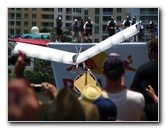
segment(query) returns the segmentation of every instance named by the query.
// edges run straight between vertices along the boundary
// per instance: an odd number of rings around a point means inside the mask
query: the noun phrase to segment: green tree
[[[40,32],[43,33],[49,33],[51,31],[47,28],[45,27],[41,29]]]
[[[51,62],[49,61],[39,59],[35,59],[35,65],[34,72],[30,71],[27,71],[26,74],[26,78],[32,83],[37,83],[48,82],[54,84],[55,84],[54,76],[53,73],[51,65]]]
[[[11,69],[8,69],[8,79],[15,78],[15,75],[13,74]]]

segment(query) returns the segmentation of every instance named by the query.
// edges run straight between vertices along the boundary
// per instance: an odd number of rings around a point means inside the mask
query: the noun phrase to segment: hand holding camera
[[[25,68],[28,62],[30,62],[30,59],[27,58],[25,53],[21,51],[18,51],[18,53],[16,53],[13,55],[9,57],[8,58],[8,64],[12,64],[15,65],[14,71],[17,78],[19,78],[24,77],[23,73],[24,73]]]

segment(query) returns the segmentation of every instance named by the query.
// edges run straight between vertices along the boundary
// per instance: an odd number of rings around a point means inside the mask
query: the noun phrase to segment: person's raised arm
[[[58,93],[58,91],[56,87],[52,84],[45,82],[43,82],[42,85],[42,87],[45,91],[45,95],[49,97],[50,97],[51,101],[52,99],[53,101],[54,97],[55,99]]]
[[[16,78],[23,78],[24,76],[24,71],[27,63],[26,58],[26,54],[24,52],[20,51],[17,51],[19,52],[15,54],[18,54],[18,58],[15,64],[14,72],[16,76]]]
[[[155,92],[152,86],[150,85],[149,84],[147,89],[146,87],[146,90],[149,96],[153,99],[155,103],[158,103],[158,97]]]

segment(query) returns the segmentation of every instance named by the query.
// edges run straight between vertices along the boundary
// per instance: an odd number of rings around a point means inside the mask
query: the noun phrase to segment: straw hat
[[[85,86],[80,97],[78,98],[80,99],[92,102],[93,101],[95,100],[102,95],[101,89],[95,85],[89,85],[89,84]]]

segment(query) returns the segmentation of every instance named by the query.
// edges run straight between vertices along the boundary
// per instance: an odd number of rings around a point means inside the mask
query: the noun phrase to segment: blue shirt
[[[155,31],[155,35],[158,36],[158,26],[154,27],[156,28]]]

